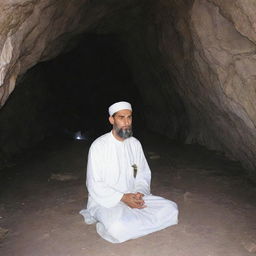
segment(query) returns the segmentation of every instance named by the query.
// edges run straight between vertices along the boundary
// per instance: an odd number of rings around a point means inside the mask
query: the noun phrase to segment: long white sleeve
[[[107,208],[113,207],[114,206],[118,203],[119,203],[123,195],[124,194],[120,192],[106,184],[103,173],[105,171],[104,168],[104,163],[102,163],[102,157],[101,152],[94,147],[91,147],[89,153],[88,157],[87,172],[87,186],[89,193],[93,200],[97,202],[98,204]],[[111,175],[111,169],[108,174]]]
[[[150,193],[150,192],[151,172],[144,154],[143,151],[141,144],[139,142],[137,152],[138,169],[136,178],[135,183],[135,191],[143,193],[145,195],[149,195]]]

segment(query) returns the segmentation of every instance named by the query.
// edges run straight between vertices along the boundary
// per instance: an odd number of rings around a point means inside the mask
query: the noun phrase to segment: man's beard
[[[124,129],[125,128],[118,128],[118,127],[114,125],[113,127],[117,135],[121,138],[126,139],[132,136],[133,135],[132,128],[130,125],[128,128]]]

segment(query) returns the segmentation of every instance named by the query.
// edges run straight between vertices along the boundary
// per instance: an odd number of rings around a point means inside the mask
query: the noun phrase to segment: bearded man
[[[112,131],[98,138],[92,144],[89,151],[87,167],[87,186],[89,194],[87,205],[87,209],[80,211],[84,219],[87,224],[97,223],[96,228],[99,235],[106,240],[113,243],[120,243],[132,239],[140,237],[178,223],[178,211],[176,203],[158,196],[155,196],[150,193],[151,172],[143,152],[140,142],[132,136],[132,108],[130,103],[121,101],[114,104],[109,107],[109,121],[113,127]]]

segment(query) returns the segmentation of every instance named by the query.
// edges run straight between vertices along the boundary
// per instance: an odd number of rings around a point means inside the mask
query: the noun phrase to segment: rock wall
[[[37,65],[27,72],[8,100],[8,103],[3,106],[0,112],[0,170],[5,167],[14,155],[21,153],[24,149],[32,146],[46,138],[48,136],[53,135],[57,129],[60,121],[55,118],[62,113],[56,102],[56,92],[46,79],[46,74],[40,65]]]
[[[50,58],[56,56],[63,48],[65,44],[59,44],[58,47],[55,43],[56,40],[65,40],[64,33],[73,32],[78,24],[80,18],[72,19],[76,15],[82,15],[79,12],[79,6],[77,3],[77,8],[73,8],[75,1],[62,1],[62,4],[58,6],[58,1],[30,1],[25,0],[15,1],[6,1],[0,3],[1,12],[0,25],[0,103],[3,105],[15,86],[18,75],[25,73],[28,69],[44,58]],[[80,1],[80,6],[87,2],[85,1]]]
[[[1,2],[0,7],[3,12],[0,19],[0,100],[2,106],[15,87],[17,77],[40,61],[51,58],[75,44],[78,35],[84,32],[90,32],[108,34],[117,34],[122,42],[122,53],[133,72],[133,76],[143,98],[141,102],[149,128],[173,138],[183,139],[188,143],[200,143],[210,148],[226,152],[230,158],[241,161],[245,167],[251,171],[252,176],[256,174],[256,109],[255,105],[256,87],[256,60],[255,55],[256,21],[255,15],[256,2],[248,0],[227,1],[215,0],[182,0],[118,1],[114,0],[104,1],[75,0],[69,1],[58,1],[44,0],[32,1],[18,0],[10,2],[6,0]],[[74,37],[74,44],[69,44]]]
[[[120,9],[136,6],[138,1],[133,1],[132,5],[129,1],[125,0],[118,4],[116,1],[101,1],[79,0],[36,0],[16,0],[14,1],[4,0],[0,2],[1,15],[0,20],[0,107],[4,104],[15,87],[18,76],[23,74],[38,62],[56,57],[57,55],[73,46],[81,33],[93,31],[106,15],[111,17],[112,12],[118,13]]]
[[[255,176],[256,158],[256,107],[255,103],[256,93],[256,83],[255,32],[254,13],[256,5],[249,1],[236,1],[231,4],[226,1],[218,1],[196,0],[188,10],[184,6],[180,12],[170,12],[171,8],[167,8],[166,4],[158,4],[160,21],[158,25],[162,27],[161,39],[159,45],[168,70],[171,76],[176,78],[175,87],[183,101],[190,120],[190,126],[187,143],[197,142],[210,148],[225,151],[230,158],[241,161],[247,169],[251,169],[251,174]],[[173,27],[170,29],[170,22]]]
[[[191,12],[191,29],[194,43],[193,56],[193,73],[198,79],[199,84],[204,88],[209,96],[205,106],[204,122],[199,126],[199,130],[203,131],[203,136],[194,135],[200,143],[216,148],[217,147],[227,152],[230,157],[241,160],[248,169],[256,170],[256,107],[255,103],[256,95],[256,57],[255,53],[256,47],[252,31],[247,31],[253,27],[253,18],[251,24],[244,21],[251,18],[249,10],[256,9],[255,2],[254,6],[247,1],[237,1],[229,6],[229,12],[233,13],[232,17],[229,15],[225,15],[227,6],[222,6],[221,1],[196,1]],[[206,93],[204,93],[200,97],[203,101]]]

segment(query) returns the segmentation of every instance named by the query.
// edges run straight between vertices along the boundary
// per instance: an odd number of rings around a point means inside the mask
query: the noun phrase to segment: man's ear
[[[112,126],[114,124],[114,120],[113,116],[109,116],[109,121],[111,124]]]

